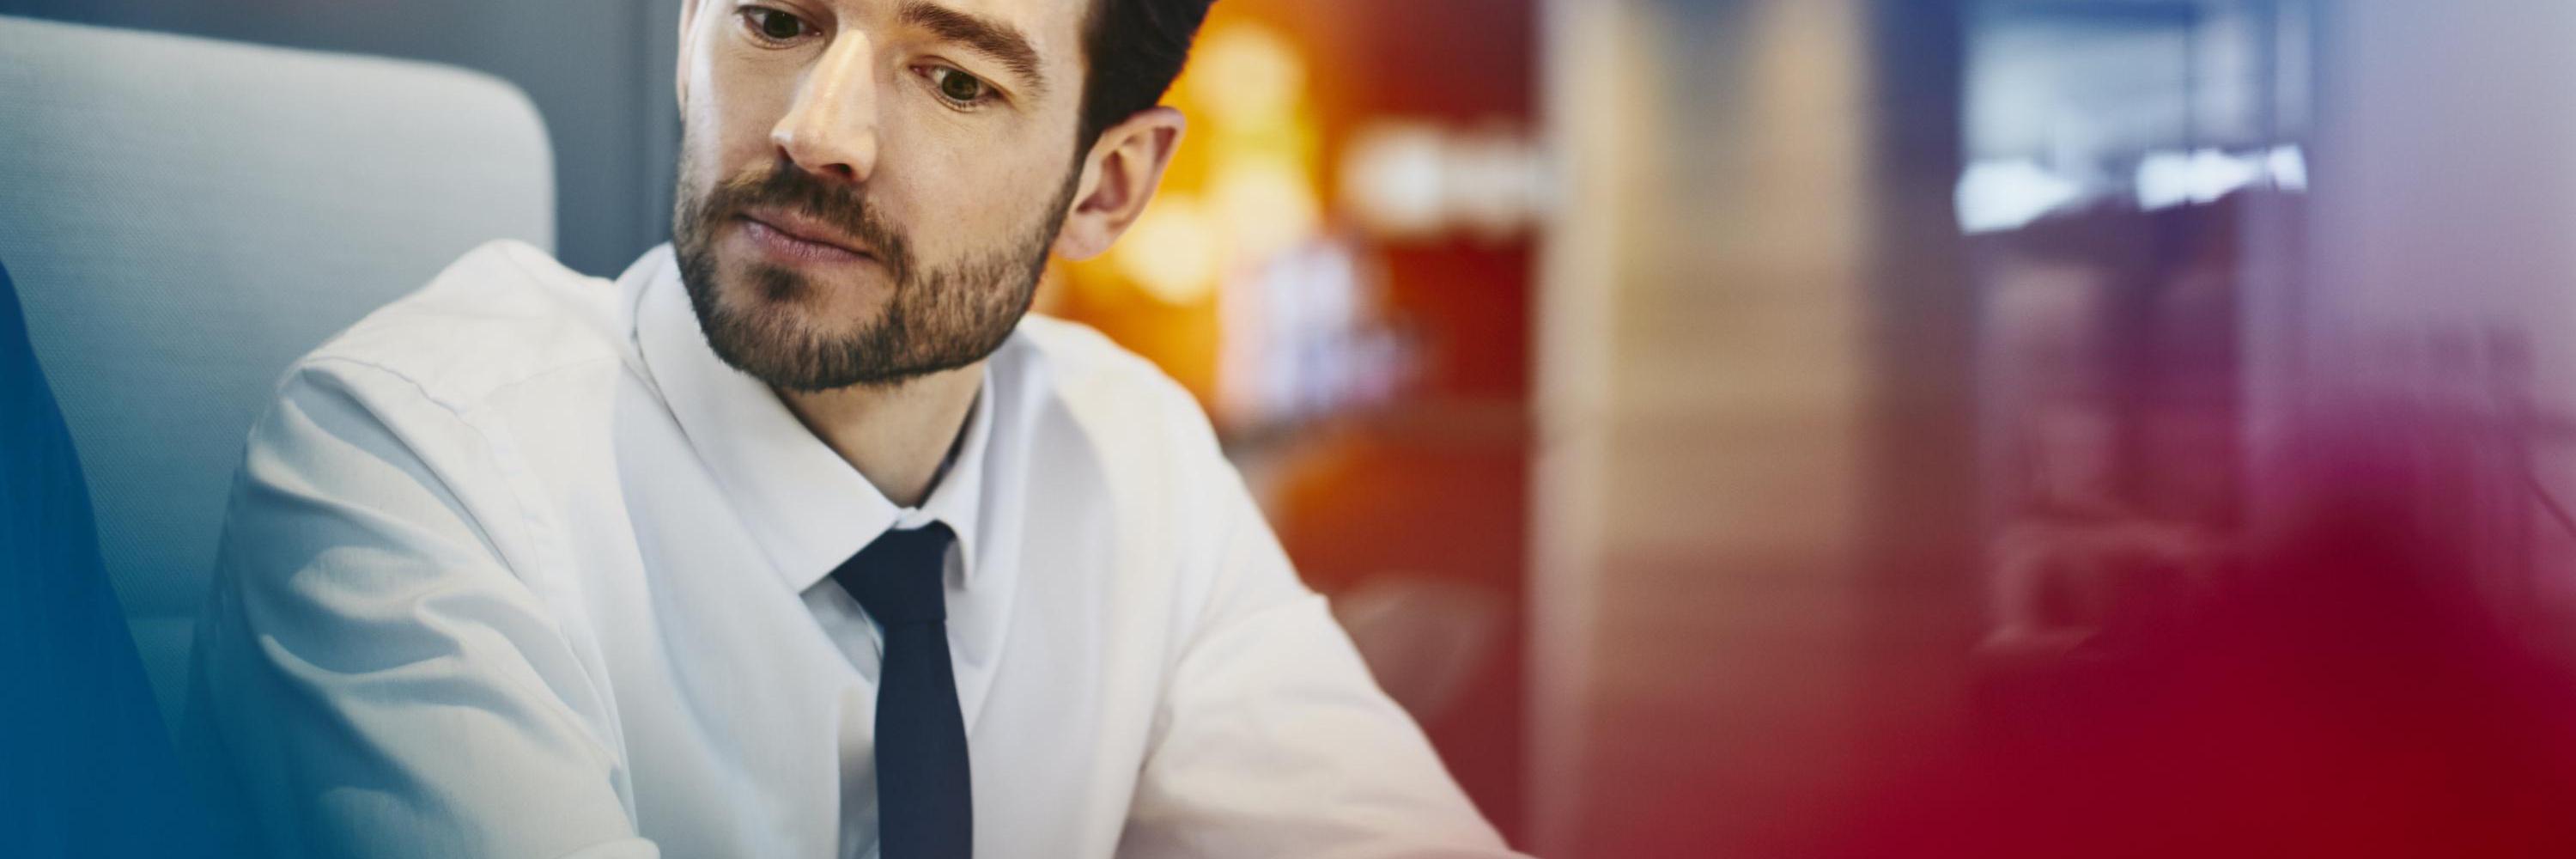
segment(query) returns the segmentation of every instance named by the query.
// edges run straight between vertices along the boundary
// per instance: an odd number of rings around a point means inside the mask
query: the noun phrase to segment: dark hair
[[[1194,37],[1214,0],[1094,0],[1086,15],[1083,41],[1089,69],[1084,88],[1078,144],[1085,152],[1107,128],[1156,105],[1182,70]]]

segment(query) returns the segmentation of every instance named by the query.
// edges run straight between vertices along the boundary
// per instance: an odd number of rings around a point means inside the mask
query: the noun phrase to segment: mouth
[[[814,264],[843,264],[877,261],[877,257],[863,244],[849,239],[811,219],[783,212],[759,212],[736,215],[736,219],[742,223],[745,237],[764,254],[783,262]]]

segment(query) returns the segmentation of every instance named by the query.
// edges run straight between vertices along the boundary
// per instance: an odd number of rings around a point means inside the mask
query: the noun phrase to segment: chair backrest
[[[42,706],[0,706],[0,856],[94,855],[180,857],[214,856],[211,830],[167,734],[126,622],[100,560],[85,480],[67,429],[25,335],[24,320],[6,264],[0,264],[0,672],[16,701],[42,701]]]
[[[554,234],[552,159],[542,121],[523,93],[498,79],[448,67],[0,17],[0,215],[0,256],[15,277],[30,335],[86,469],[103,555],[166,718],[175,723],[192,631],[245,436],[287,363],[374,308],[419,286],[465,251],[492,238],[515,238],[550,249]]]

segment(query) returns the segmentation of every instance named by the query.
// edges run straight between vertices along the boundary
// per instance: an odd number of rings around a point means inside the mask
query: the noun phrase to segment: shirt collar
[[[647,374],[678,421],[689,444],[709,468],[756,541],[763,547],[783,584],[801,594],[887,530],[944,522],[958,535],[958,562],[951,588],[972,585],[984,457],[993,420],[993,388],[989,365],[983,372],[965,432],[951,462],[920,508],[908,510],[893,503],[794,416],[769,386],[729,366],[712,351],[689,301],[669,244],[651,250],[621,277],[621,285],[637,296],[636,339]]]

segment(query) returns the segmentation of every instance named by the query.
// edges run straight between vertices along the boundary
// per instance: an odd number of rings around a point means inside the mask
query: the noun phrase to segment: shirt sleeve
[[[657,848],[636,836],[621,753],[601,685],[536,594],[503,560],[504,530],[521,527],[486,435],[402,377],[368,365],[321,360],[294,372],[254,431],[231,497],[217,570],[196,646],[190,721],[212,736],[222,776],[239,790],[264,855],[653,857]]]
[[[1456,785],[1415,723],[1377,684],[1322,598],[1304,587],[1237,475],[1208,438],[1202,447],[1198,498],[1207,499],[1216,539],[1204,557],[1213,573],[1201,619],[1172,671],[1118,855],[1140,859],[1171,857],[1493,857],[1514,855]]]

